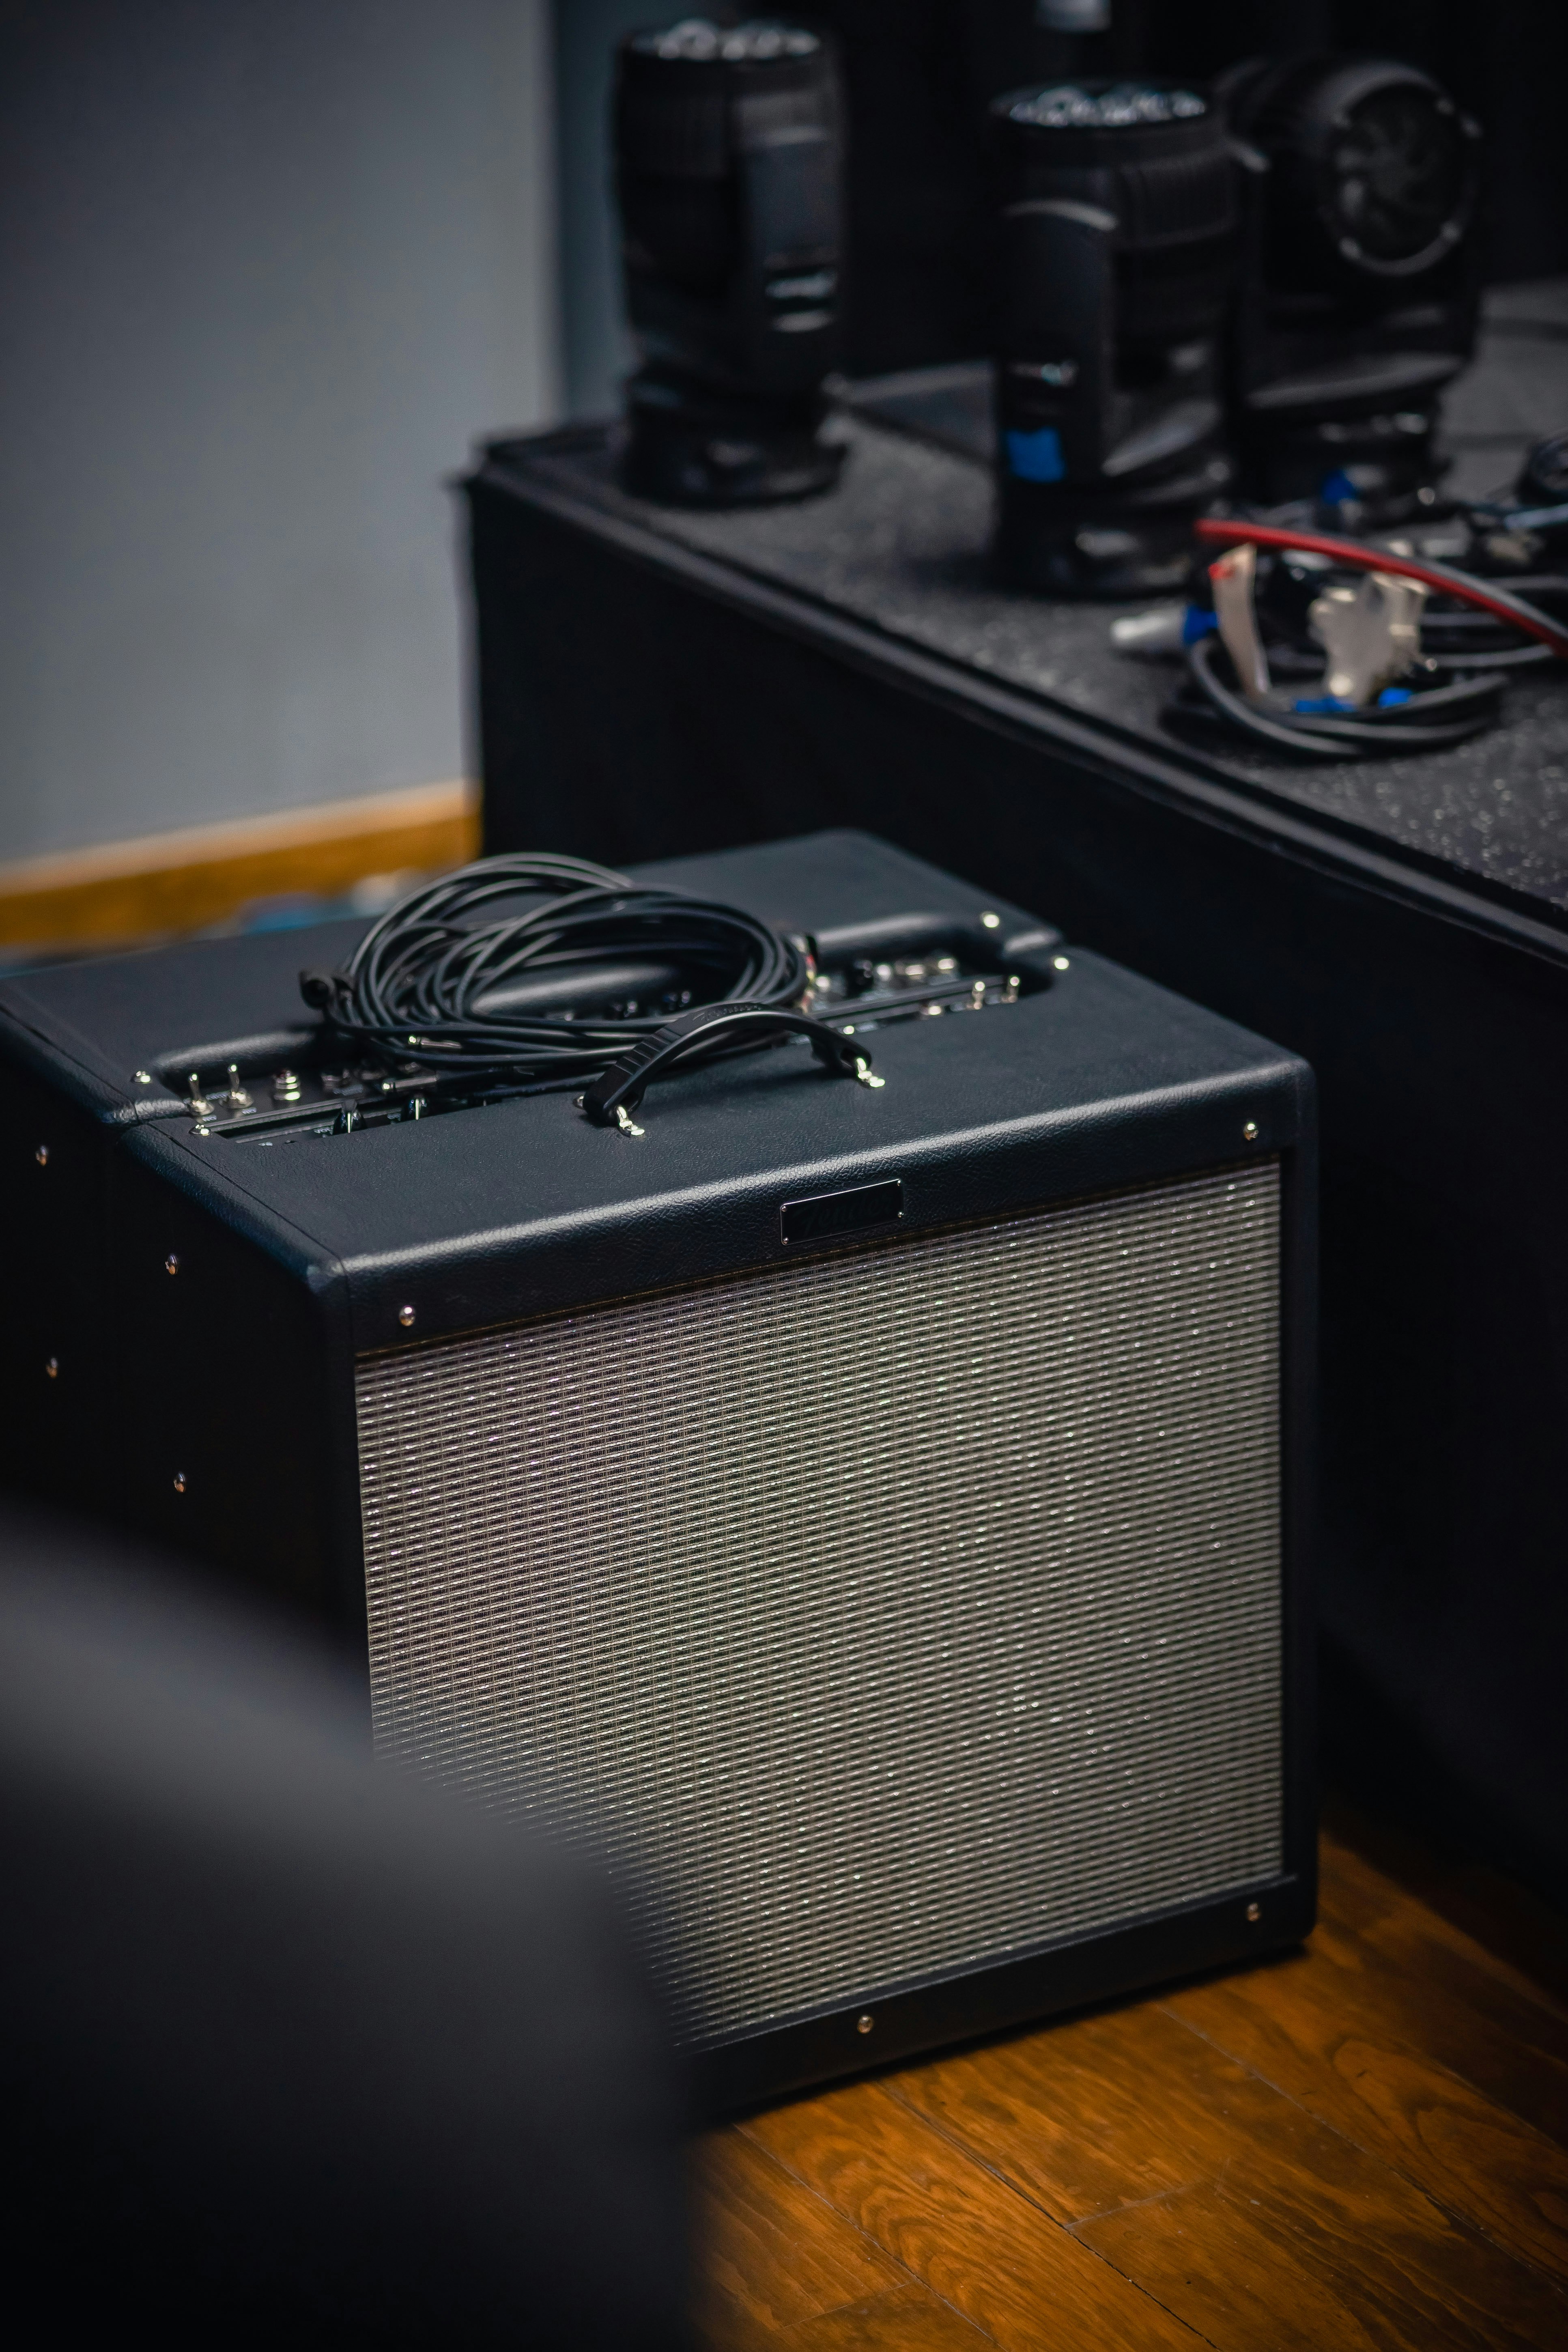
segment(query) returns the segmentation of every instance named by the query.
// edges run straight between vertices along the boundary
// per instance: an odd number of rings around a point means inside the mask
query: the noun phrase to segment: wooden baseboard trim
[[[106,946],[184,932],[226,919],[250,902],[298,893],[336,896],[374,875],[432,871],[463,863],[479,853],[479,796],[474,784],[456,780],[0,865],[0,945],[39,949]]]

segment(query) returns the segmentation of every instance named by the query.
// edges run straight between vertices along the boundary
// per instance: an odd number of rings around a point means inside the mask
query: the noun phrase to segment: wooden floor
[[[1568,2347],[1568,1979],[1555,1916],[1342,1822],[1324,1841],[1321,1924],[1307,1950],[803,2100],[710,2136],[700,2148],[705,2205],[699,2333],[720,2352],[983,2352],[983,2347],[1260,2352],[1260,2347]]]

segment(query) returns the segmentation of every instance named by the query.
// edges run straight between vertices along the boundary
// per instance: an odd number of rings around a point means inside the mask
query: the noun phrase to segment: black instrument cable
[[[625,1054],[668,1028],[675,1011],[731,1004],[794,1013],[802,1005],[812,978],[805,949],[741,909],[667,889],[644,887],[605,867],[565,856],[520,854],[486,858],[425,885],[374,922],[341,971],[300,973],[301,993],[347,1045],[398,1066],[555,1087],[591,1082]],[[580,972],[590,988],[595,971],[631,956],[653,960],[679,977],[663,1009],[616,1016],[528,1011],[504,1002],[509,982]],[[746,1043],[762,1043],[765,1023],[738,1025]]]
[[[1428,605],[1423,616],[1422,636],[1425,647],[1439,659],[1472,672],[1491,669],[1515,672],[1549,667],[1557,656],[1552,646],[1537,639],[1521,640],[1515,622],[1473,608],[1450,603]],[[1510,595],[1529,601],[1539,610],[1561,620],[1568,609],[1568,577],[1559,574],[1504,574]]]
[[[1434,668],[1437,682],[1409,694],[1408,699],[1387,707],[1373,706],[1355,713],[1279,711],[1247,701],[1221,674],[1232,666],[1215,635],[1205,635],[1187,649],[1188,694],[1167,707],[1171,721],[1213,719],[1299,759],[1342,761],[1398,752],[1435,751],[1464,742],[1493,723],[1498,715],[1504,680],[1497,672],[1442,683],[1446,674]]]
[[[1205,517],[1193,526],[1199,542],[1218,547],[1249,544],[1262,550],[1316,553],[1350,567],[1411,579],[1511,625],[1526,636],[1542,643],[1560,657],[1568,660],[1568,624],[1533,605],[1501,579],[1481,578],[1426,558],[1414,558],[1379,545],[1300,529],[1258,523],[1244,518]]]
[[[1236,689],[1230,659],[1210,635],[1188,645],[1185,689],[1166,709],[1167,722],[1216,721],[1300,760],[1342,761],[1402,752],[1441,751],[1465,741],[1497,720],[1509,659],[1479,660],[1459,677],[1431,659],[1415,664],[1390,699],[1352,712],[1250,701]],[[1246,544],[1278,552],[1304,551],[1356,569],[1387,572],[1452,597],[1465,611],[1512,627],[1552,658],[1568,659],[1568,624],[1528,601],[1499,579],[1479,579],[1440,563],[1307,530],[1218,517],[1201,519],[1194,528],[1198,541],[1214,546]]]

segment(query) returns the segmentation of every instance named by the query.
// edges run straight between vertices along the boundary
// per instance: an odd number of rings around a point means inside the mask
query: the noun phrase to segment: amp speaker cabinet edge
[[[632,1906],[714,2115],[863,2067],[1299,1939],[1313,1920],[1310,1555],[1314,1197],[1312,1080],[1300,1060],[1060,938],[1032,918],[865,835],[839,834],[642,870],[813,935],[822,963],[974,958],[1023,982],[868,1032],[882,1090],[854,1086],[785,1047],[694,1068],[649,1095],[639,1138],[589,1126],[566,1092],[512,1097],[438,1118],[199,1118],[186,1102],[237,1071],[250,1097],[312,1052],[296,994],[299,964],[340,960],[356,927],[246,938],[44,971],[0,985],[5,1208],[27,1269],[5,1366],[18,1475],[324,1613],[356,1650],[379,1748],[488,1805],[518,1808],[606,1853]]]

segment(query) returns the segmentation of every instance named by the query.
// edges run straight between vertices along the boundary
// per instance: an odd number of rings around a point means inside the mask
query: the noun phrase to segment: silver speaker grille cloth
[[[380,1747],[493,1804],[528,1808],[611,1851],[632,1891],[691,2041],[702,2044],[1270,1877],[1280,1860],[1278,1164],[1263,1161],[930,1236],[898,1240],[360,1360],[358,1403],[374,1719]]]

